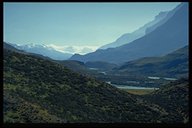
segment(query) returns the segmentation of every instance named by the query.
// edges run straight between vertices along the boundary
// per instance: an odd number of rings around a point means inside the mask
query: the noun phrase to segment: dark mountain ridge
[[[124,64],[117,68],[117,67],[113,70],[115,71],[124,74],[128,73],[129,74],[137,74],[137,73],[141,75],[141,74],[147,76],[151,76],[170,77],[174,77],[179,78],[184,77],[188,77],[189,67],[188,61],[189,57],[189,47],[187,46],[184,47],[168,54],[164,56],[160,57],[149,57],[138,59],[139,60],[130,61]]]

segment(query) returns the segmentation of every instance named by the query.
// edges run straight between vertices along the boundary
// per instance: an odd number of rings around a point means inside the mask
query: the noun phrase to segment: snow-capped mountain
[[[46,44],[34,44],[32,43],[23,45],[19,44],[17,44],[7,43],[9,44],[16,48],[20,50],[23,50],[30,53],[34,53],[49,57],[55,60],[66,60],[70,58],[73,54],[77,53],[82,55],[88,53],[93,52],[99,47],[95,46],[63,46],[52,44],[44,45]]]
[[[57,50],[52,47],[42,44],[27,44],[23,45],[19,44],[14,44],[8,43],[11,45],[20,50],[23,50],[30,53],[34,53],[39,54],[44,56],[49,57],[55,60],[65,60],[71,57],[73,55],[69,53],[65,53]]]

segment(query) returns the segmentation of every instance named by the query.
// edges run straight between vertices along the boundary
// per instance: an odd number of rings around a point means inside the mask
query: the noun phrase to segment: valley
[[[130,90],[119,89],[111,85],[93,78],[72,71],[61,64],[37,56],[25,54],[9,49],[9,50],[4,47],[4,73],[3,71],[4,79],[4,117],[5,115],[4,122],[17,123],[25,122],[23,123],[37,122],[46,123],[44,122],[64,123],[95,122],[99,123],[108,122],[106,123],[115,122],[138,122],[142,123],[173,122],[185,122],[188,120],[187,107],[182,107],[183,101],[187,106],[187,87],[188,83],[187,80],[183,80],[171,83],[178,85],[178,89],[168,83],[158,89],[151,92],[141,91],[140,92],[133,90],[130,94]],[[173,94],[169,92],[169,88],[175,88],[175,93],[181,93],[184,97],[178,101],[180,104],[172,104],[175,109],[175,107],[181,109],[182,113],[178,115],[178,111],[170,111],[172,108],[165,109],[164,103],[171,104],[166,99],[163,100],[163,105],[160,100],[158,103],[149,101],[150,98],[155,99],[155,97],[161,97],[158,95],[163,95],[168,97],[172,96],[173,100],[177,100]],[[168,92],[165,90],[168,89]],[[30,63],[30,65],[26,65]]]
[[[162,10],[163,6],[152,4],[146,8],[142,11],[143,20],[141,14],[134,12],[135,17],[128,17],[129,11],[118,12],[123,16],[122,12],[126,13],[125,17],[130,19],[125,21],[118,22],[117,16],[122,16],[115,13],[112,16],[109,7],[128,7],[123,9],[130,9],[130,3],[118,4],[96,4],[87,6],[87,4],[71,4],[62,3],[59,9],[59,5],[49,6],[53,9],[51,14],[44,13],[48,11],[40,11],[48,7],[39,5],[30,5],[33,7],[41,6],[43,8],[35,8],[39,10],[37,15],[41,14],[36,25],[36,15],[30,15],[33,11],[29,7],[28,18],[23,18],[23,24],[15,30],[14,25],[21,23],[18,21],[13,25],[12,20],[8,22],[8,34],[16,32],[21,35],[16,36],[17,41],[24,40],[21,44],[7,41],[3,41],[3,123],[7,124],[24,123],[22,124],[41,123],[45,124],[50,123],[70,124],[93,123],[113,123],[148,124],[189,124],[189,87],[191,86],[189,80],[189,43],[188,2],[183,2],[175,4],[172,9],[167,5],[170,10]],[[152,16],[151,10],[146,13],[147,8],[154,7],[161,7],[153,19],[149,21],[143,21],[145,17]],[[25,33],[21,34],[24,29],[30,21],[30,17],[34,18],[34,25],[28,24],[29,28]],[[135,26],[131,33],[131,23],[143,22],[141,26]],[[26,10],[10,13],[9,17],[25,12]],[[104,43],[113,38],[118,35],[118,38],[110,43]],[[117,27],[122,24],[127,21],[128,27]],[[12,6],[5,4],[11,8],[5,11],[10,11],[14,7],[18,9],[16,5]],[[103,19],[112,17],[114,19],[107,22]],[[57,16],[53,22],[48,16],[52,17]],[[39,41],[43,43],[27,43],[32,41],[37,42]],[[105,36],[105,32],[109,32],[109,37]],[[39,30],[32,33],[33,28]],[[49,19],[44,21],[43,17],[47,17]],[[98,40],[103,37],[103,43]],[[101,9],[102,13],[98,13],[98,9]],[[142,7],[147,7],[145,4],[141,4]],[[106,14],[103,18],[99,16]],[[130,21],[135,18],[138,20]],[[137,4],[133,7],[139,7]],[[98,47],[101,42],[102,46]],[[126,29],[120,32],[121,29]],[[65,18],[60,20],[63,16]],[[35,36],[32,38],[28,37]],[[124,33],[126,31],[130,32]]]
[[[131,73],[127,72],[129,73],[120,72],[117,70],[116,69],[120,67],[118,66],[109,69],[105,69],[105,70],[96,65],[91,66],[91,68],[86,66],[86,64],[82,63],[80,64],[82,65],[77,65],[79,62],[71,61],[67,61],[67,63],[66,64],[63,60],[62,64],[67,67],[76,72],[93,77],[101,81],[114,85],[118,86],[119,85],[129,86],[140,87],[146,87],[157,88],[161,86],[163,84],[165,84],[175,80],[179,79],[179,77],[175,77],[171,78],[172,77],[171,75],[167,75],[164,77],[161,75],[161,77],[159,76],[147,76],[152,74],[150,73],[141,74],[141,72],[139,71],[131,71]],[[169,70],[167,69],[163,69],[165,70],[161,70],[161,71],[159,74],[163,74],[161,72],[165,71],[168,72]],[[187,77],[187,71],[185,71],[185,76],[184,74],[183,77]],[[174,75],[179,75],[181,76],[183,74],[178,73]],[[146,69],[148,71],[152,69]],[[134,68],[130,69],[133,70],[134,70]],[[77,66],[79,67],[77,68],[76,66]],[[71,64],[73,63],[74,65]],[[92,63],[94,63],[93,61]],[[74,64],[75,62],[76,64]],[[103,64],[102,66],[104,66]]]
[[[166,84],[172,81],[174,81],[181,78],[188,78],[188,50],[188,46],[185,46],[181,48],[163,56],[159,57],[147,57],[127,62],[121,65],[116,65],[111,63],[103,62],[95,61],[97,62],[92,62],[92,65],[86,66],[86,62],[84,65],[84,69],[85,67],[89,68],[84,73],[89,72],[88,74],[102,81],[106,82],[110,82],[111,84],[122,85],[132,86],[145,87],[157,87],[157,88],[164,84]],[[109,67],[104,69],[103,68],[103,67]],[[88,71],[92,71],[92,73],[90,72]]]

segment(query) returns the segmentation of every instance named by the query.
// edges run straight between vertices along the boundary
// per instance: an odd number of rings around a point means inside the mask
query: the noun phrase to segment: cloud
[[[82,46],[83,45],[79,46],[74,46],[60,45],[50,44],[46,46],[51,47],[58,51],[66,53],[76,54],[75,53],[83,55],[84,54],[86,54],[90,52],[93,52],[99,48],[99,46],[86,46],[88,45]]]
[[[82,54],[92,52],[96,50],[86,47],[84,47],[81,51]]]
[[[75,48],[74,48],[71,46],[68,47],[63,50],[66,51],[73,53],[76,52]]]

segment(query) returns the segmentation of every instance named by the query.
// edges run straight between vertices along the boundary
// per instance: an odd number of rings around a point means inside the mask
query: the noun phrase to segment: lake
[[[88,68],[91,70],[98,70],[98,68]]]
[[[148,76],[148,80],[149,79],[157,80],[163,78],[161,79],[173,81],[178,80],[176,78],[172,78],[162,77],[158,77],[154,76],[156,77]]]
[[[148,76],[149,79],[155,79],[153,80],[160,79],[160,77],[156,77]]]
[[[151,89],[149,90],[153,89],[156,90],[160,88],[158,88],[145,87],[131,86],[126,86],[128,85],[124,86],[115,85],[117,86],[113,85],[116,87],[122,89],[139,89],[137,90],[142,89]]]
[[[162,79],[174,81],[178,79],[175,78],[164,78]]]
[[[111,84],[111,82],[107,82],[107,83],[112,85],[118,88],[123,89],[139,89],[137,90],[142,89],[151,89],[149,90],[154,89],[156,90],[160,88],[148,87],[133,86],[123,85]]]

